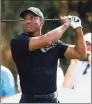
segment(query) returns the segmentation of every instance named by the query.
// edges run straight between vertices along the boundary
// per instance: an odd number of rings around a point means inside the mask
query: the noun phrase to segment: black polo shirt
[[[55,91],[56,91],[56,78],[57,64],[58,58],[65,58],[64,56],[64,52],[65,52],[68,46],[59,41],[54,44],[44,48],[38,49],[33,51],[29,51],[28,46],[29,48],[29,40],[32,38],[26,34],[22,33],[21,35],[17,35],[14,39],[11,40],[11,49],[12,55],[18,70],[20,78],[20,82],[21,88],[23,93],[28,95],[35,94],[46,94],[51,93]]]

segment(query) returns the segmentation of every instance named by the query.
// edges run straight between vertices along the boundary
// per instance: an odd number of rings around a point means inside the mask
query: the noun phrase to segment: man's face
[[[42,28],[43,23],[41,19],[42,18],[40,18],[34,14],[30,12],[29,12],[25,15],[24,20],[24,30],[27,32],[34,32],[32,33],[39,31],[40,31],[41,26]]]

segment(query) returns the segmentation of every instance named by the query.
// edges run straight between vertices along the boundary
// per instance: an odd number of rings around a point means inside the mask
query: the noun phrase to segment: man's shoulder
[[[10,45],[12,45],[15,44],[13,45],[21,43],[22,39],[23,41],[29,38],[23,33],[19,33],[21,34],[18,34],[14,37],[11,39]]]
[[[24,36],[26,35],[23,33],[19,33],[21,34],[18,34],[11,39],[14,40],[20,39]]]

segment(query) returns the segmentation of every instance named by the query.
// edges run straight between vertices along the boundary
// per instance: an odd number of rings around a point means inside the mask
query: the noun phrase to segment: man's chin
[[[32,32],[33,33],[35,31],[29,30],[26,31],[28,32]]]

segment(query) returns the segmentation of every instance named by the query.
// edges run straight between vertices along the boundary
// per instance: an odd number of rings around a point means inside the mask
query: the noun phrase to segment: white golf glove
[[[80,27],[82,27],[80,18],[77,16],[73,16],[69,15],[68,17],[71,21],[71,25],[73,28],[74,29]]]

